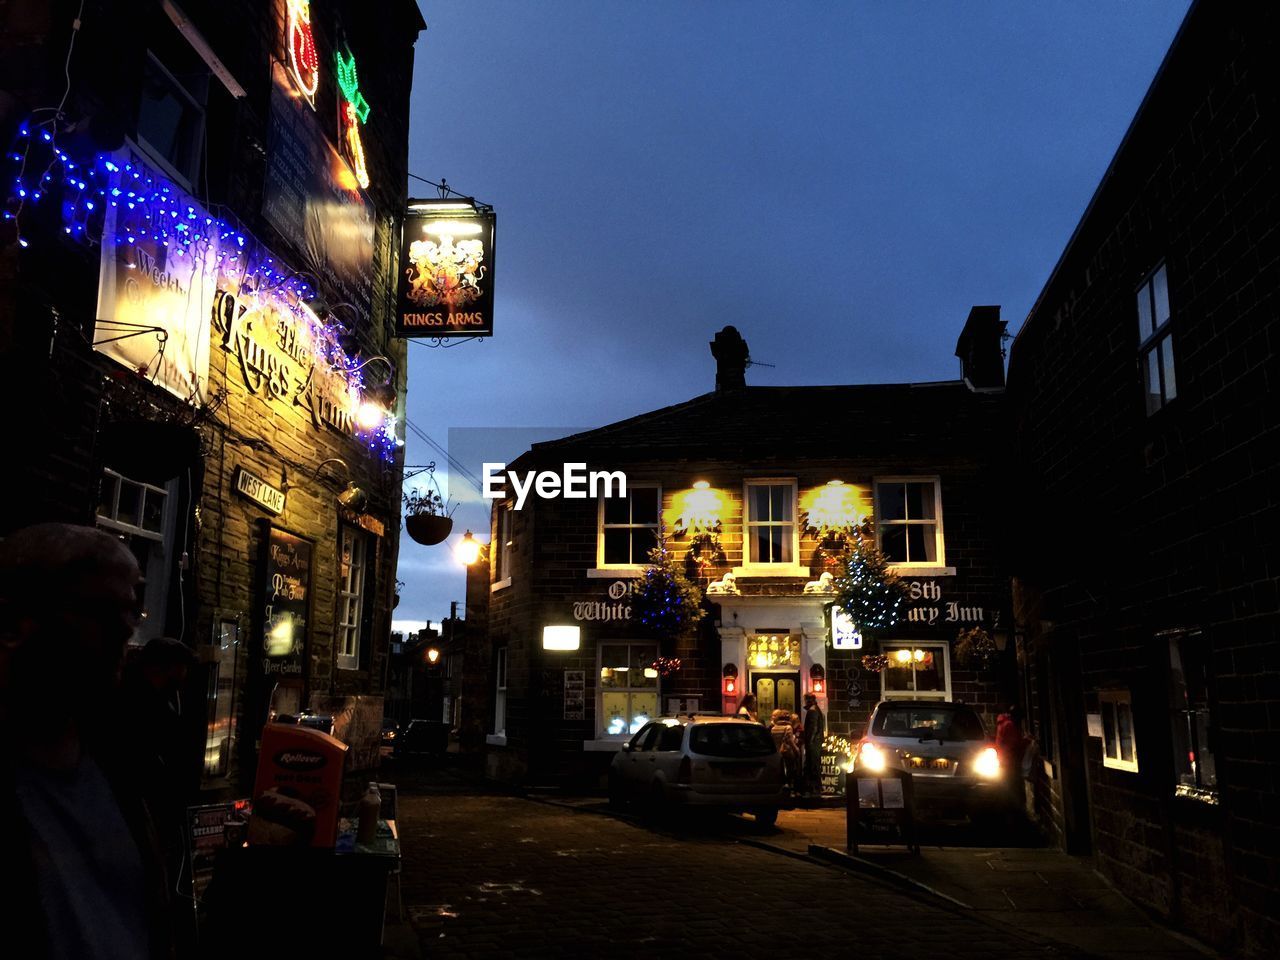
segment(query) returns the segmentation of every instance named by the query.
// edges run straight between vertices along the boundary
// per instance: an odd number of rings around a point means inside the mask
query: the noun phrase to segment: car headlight
[[[986,747],[974,759],[973,767],[977,775],[986,778],[997,778],[1001,772],[1001,766],[998,754],[994,748]]]
[[[886,770],[887,760],[885,752],[875,744],[869,743],[863,743],[859,755],[859,766],[871,772],[877,773]]]

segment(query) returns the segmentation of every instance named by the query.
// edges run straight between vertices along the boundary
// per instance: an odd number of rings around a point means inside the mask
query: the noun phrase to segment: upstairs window
[[[138,144],[185,187],[193,190],[197,186],[204,151],[205,109],[209,83],[209,70],[191,54],[182,58],[191,62],[185,72],[172,71],[158,59],[154,53],[149,53],[145,62],[137,125]]]
[[[661,493],[659,486],[628,484],[626,497],[604,497],[601,501],[601,524],[598,561],[600,567],[642,565],[648,563],[650,551],[658,545]]]
[[[796,485],[794,481],[754,480],[746,482],[745,559],[747,564],[793,564],[797,553],[796,498]]]
[[[512,555],[514,543],[513,534],[513,512],[510,504],[502,504],[497,508],[496,525],[493,541],[492,562],[492,579],[495,585],[506,585],[510,583],[511,577]]]
[[[1166,267],[1162,264],[1142,286],[1137,293],[1137,309],[1139,329],[1139,361],[1142,372],[1146,410],[1148,416],[1157,412],[1166,404],[1176,398],[1177,392]]]
[[[876,528],[879,547],[891,564],[939,566],[944,564],[940,483],[936,478],[889,478],[875,482],[876,514]]]

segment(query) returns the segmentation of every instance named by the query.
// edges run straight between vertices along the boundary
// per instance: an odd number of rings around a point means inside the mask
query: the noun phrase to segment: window
[[[190,69],[179,75],[163,65],[154,53],[149,53],[145,63],[137,126],[138,144],[190,190],[197,184],[204,149],[205,105],[208,92],[209,70],[192,55]]]
[[[661,487],[629,484],[626,497],[601,497],[601,531],[599,541],[599,565],[603,567],[643,565],[649,562],[649,553],[658,543],[661,496]]]
[[[682,750],[684,735],[684,726],[676,724],[668,726],[663,725],[661,732],[657,750],[661,752],[673,752]]]
[[[507,694],[507,647],[499,647],[496,652],[494,728],[494,733],[499,736],[506,736],[506,726],[505,722]]]
[[[1179,633],[1169,638],[1171,677],[1171,715],[1174,752],[1175,793],[1179,795],[1217,804],[1216,764],[1213,749],[1208,691],[1208,672],[1204,637],[1198,633]]]
[[[876,526],[879,547],[891,564],[942,566],[944,562],[940,484],[938,479],[891,478],[875,481],[876,513]]]
[[[794,481],[759,480],[746,482],[745,553],[745,564],[793,564],[797,551],[797,529],[795,519],[796,485]]]
[[[1131,694],[1128,690],[1104,690],[1099,693],[1100,710],[1103,730],[1104,766],[1131,772],[1138,772]]]
[[[654,643],[611,643],[600,646],[600,709],[598,713],[602,737],[620,739],[638,731],[652,718],[658,714],[659,694],[658,671],[652,667],[659,653]]]
[[[928,699],[951,700],[947,644],[916,643],[887,643],[882,647],[889,664],[881,671],[882,685],[882,699]]]
[[[494,541],[492,578],[495,586],[510,585],[513,542],[513,512],[510,504],[502,504],[497,507],[496,527]]]
[[[141,591],[142,620],[131,642],[144,643],[164,633],[173,554],[173,542],[175,523],[171,508],[177,480],[163,487],[133,481],[114,471],[108,469],[103,472],[96,526],[121,537],[134,554],[144,579]]]
[[[362,652],[362,638],[365,631],[365,606],[368,557],[368,535],[355,527],[344,525],[341,532],[339,583],[338,667],[342,669],[359,669]]]
[[[1162,264],[1137,292],[1137,308],[1139,328],[1139,360],[1142,371],[1147,415],[1152,415],[1176,397],[1177,391],[1170,323],[1170,311],[1166,268]]]

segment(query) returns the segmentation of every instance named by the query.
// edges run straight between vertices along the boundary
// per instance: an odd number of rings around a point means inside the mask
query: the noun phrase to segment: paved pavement
[[[862,847],[858,859],[845,857],[842,809],[784,810],[775,829],[763,829],[742,816],[652,823],[633,813],[619,817],[597,798],[518,797],[455,771],[437,770],[415,779],[405,771],[401,780],[400,825],[405,857],[402,878],[403,923],[388,926],[386,957],[652,957],[670,953],[733,957],[773,953],[868,958],[1104,957],[1125,960],[1149,957],[1203,960],[1203,949],[1153,923],[1103,882],[1086,862],[1005,834],[999,838],[1021,846],[991,846],[992,838],[940,823],[924,829],[920,857],[890,848]]]

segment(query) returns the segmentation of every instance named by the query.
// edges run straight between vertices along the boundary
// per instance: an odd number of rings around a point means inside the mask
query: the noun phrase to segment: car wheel
[[[758,825],[762,827],[773,827],[776,823],[779,811],[777,807],[771,807],[767,808],[758,808],[753,811],[755,820]]]

